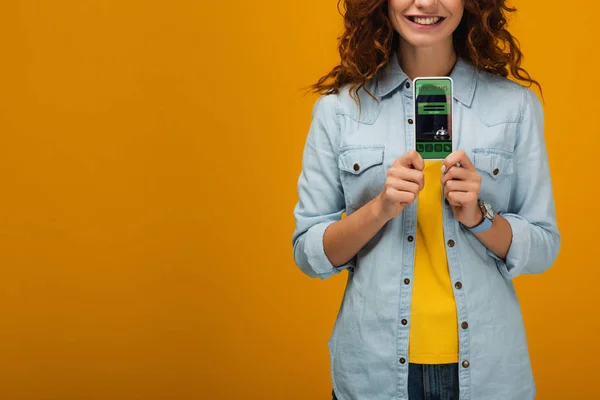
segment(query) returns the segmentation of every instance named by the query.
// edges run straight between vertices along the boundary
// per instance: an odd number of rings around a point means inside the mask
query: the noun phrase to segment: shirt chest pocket
[[[513,168],[513,154],[509,152],[502,150],[487,148],[477,148],[473,150],[473,162],[482,179],[480,194],[480,198],[490,203],[496,212],[506,212],[510,201],[511,185],[514,173]]]
[[[346,146],[340,149],[338,164],[342,186],[347,207],[356,210],[363,206],[378,195],[381,191],[385,183],[384,153],[385,145],[373,145],[371,146]]]

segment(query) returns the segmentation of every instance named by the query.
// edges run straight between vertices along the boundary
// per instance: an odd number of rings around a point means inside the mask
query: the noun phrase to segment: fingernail
[[[444,166],[443,164],[441,170],[443,175],[444,172],[445,174],[446,168],[445,164]]]

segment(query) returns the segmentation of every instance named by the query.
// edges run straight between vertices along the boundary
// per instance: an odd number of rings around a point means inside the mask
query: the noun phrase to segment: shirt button
[[[499,169],[497,168],[493,170],[493,175],[497,175],[499,173]]]
[[[410,83],[408,82],[406,82],[405,86],[407,89],[410,88]]]
[[[466,322],[462,322],[461,327],[466,330],[468,327],[469,326],[467,322],[465,321]]]
[[[462,287],[462,283],[459,281],[455,283],[455,288],[457,289],[461,289]]]
[[[406,362],[405,358],[400,358],[399,361],[401,364],[405,364]]]
[[[453,240],[449,240],[448,242],[448,246],[450,247],[454,247],[455,243]]]
[[[401,321],[402,325],[407,325],[408,321],[406,319],[402,319]]]
[[[408,123],[411,124],[413,124],[413,119],[408,119]]]
[[[353,167],[354,171],[358,171],[360,168],[359,164],[357,162]]]
[[[470,365],[469,361],[465,360],[462,363],[463,368],[468,368]]]
[[[409,242],[413,242],[414,241],[414,237],[411,235],[410,237],[409,235],[407,239]]]
[[[406,278],[404,280],[404,284],[406,284],[406,285],[410,284],[410,279]]]

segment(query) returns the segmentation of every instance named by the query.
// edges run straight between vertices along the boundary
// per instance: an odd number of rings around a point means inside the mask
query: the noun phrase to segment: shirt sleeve
[[[539,274],[549,269],[557,258],[560,246],[560,234],[558,230],[548,157],[544,137],[544,116],[541,103],[533,91],[526,89],[521,123],[518,129],[514,157],[514,174],[512,183],[510,204],[507,213],[500,213],[509,223],[512,229],[512,241],[505,260],[501,259],[488,250],[488,254],[495,259],[500,272],[506,279],[512,279],[521,274]]]
[[[292,238],[294,258],[296,264],[307,276],[325,279],[355,265],[356,256],[343,266],[334,266],[329,260],[324,251],[323,240],[324,234],[329,225],[339,220],[345,209],[345,200],[337,164],[340,135],[340,129],[336,112],[337,99],[335,95],[327,95],[319,98],[315,104],[312,115],[312,120],[304,149],[302,160],[302,170],[297,182],[298,196],[298,201],[294,209],[294,215],[296,223]]]

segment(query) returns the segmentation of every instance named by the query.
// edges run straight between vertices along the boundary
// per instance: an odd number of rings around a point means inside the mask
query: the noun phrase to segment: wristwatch
[[[467,228],[473,233],[480,233],[485,231],[491,228],[492,224],[495,219],[495,214],[490,203],[478,199],[478,204],[483,216],[483,221],[479,224],[471,228]]]

